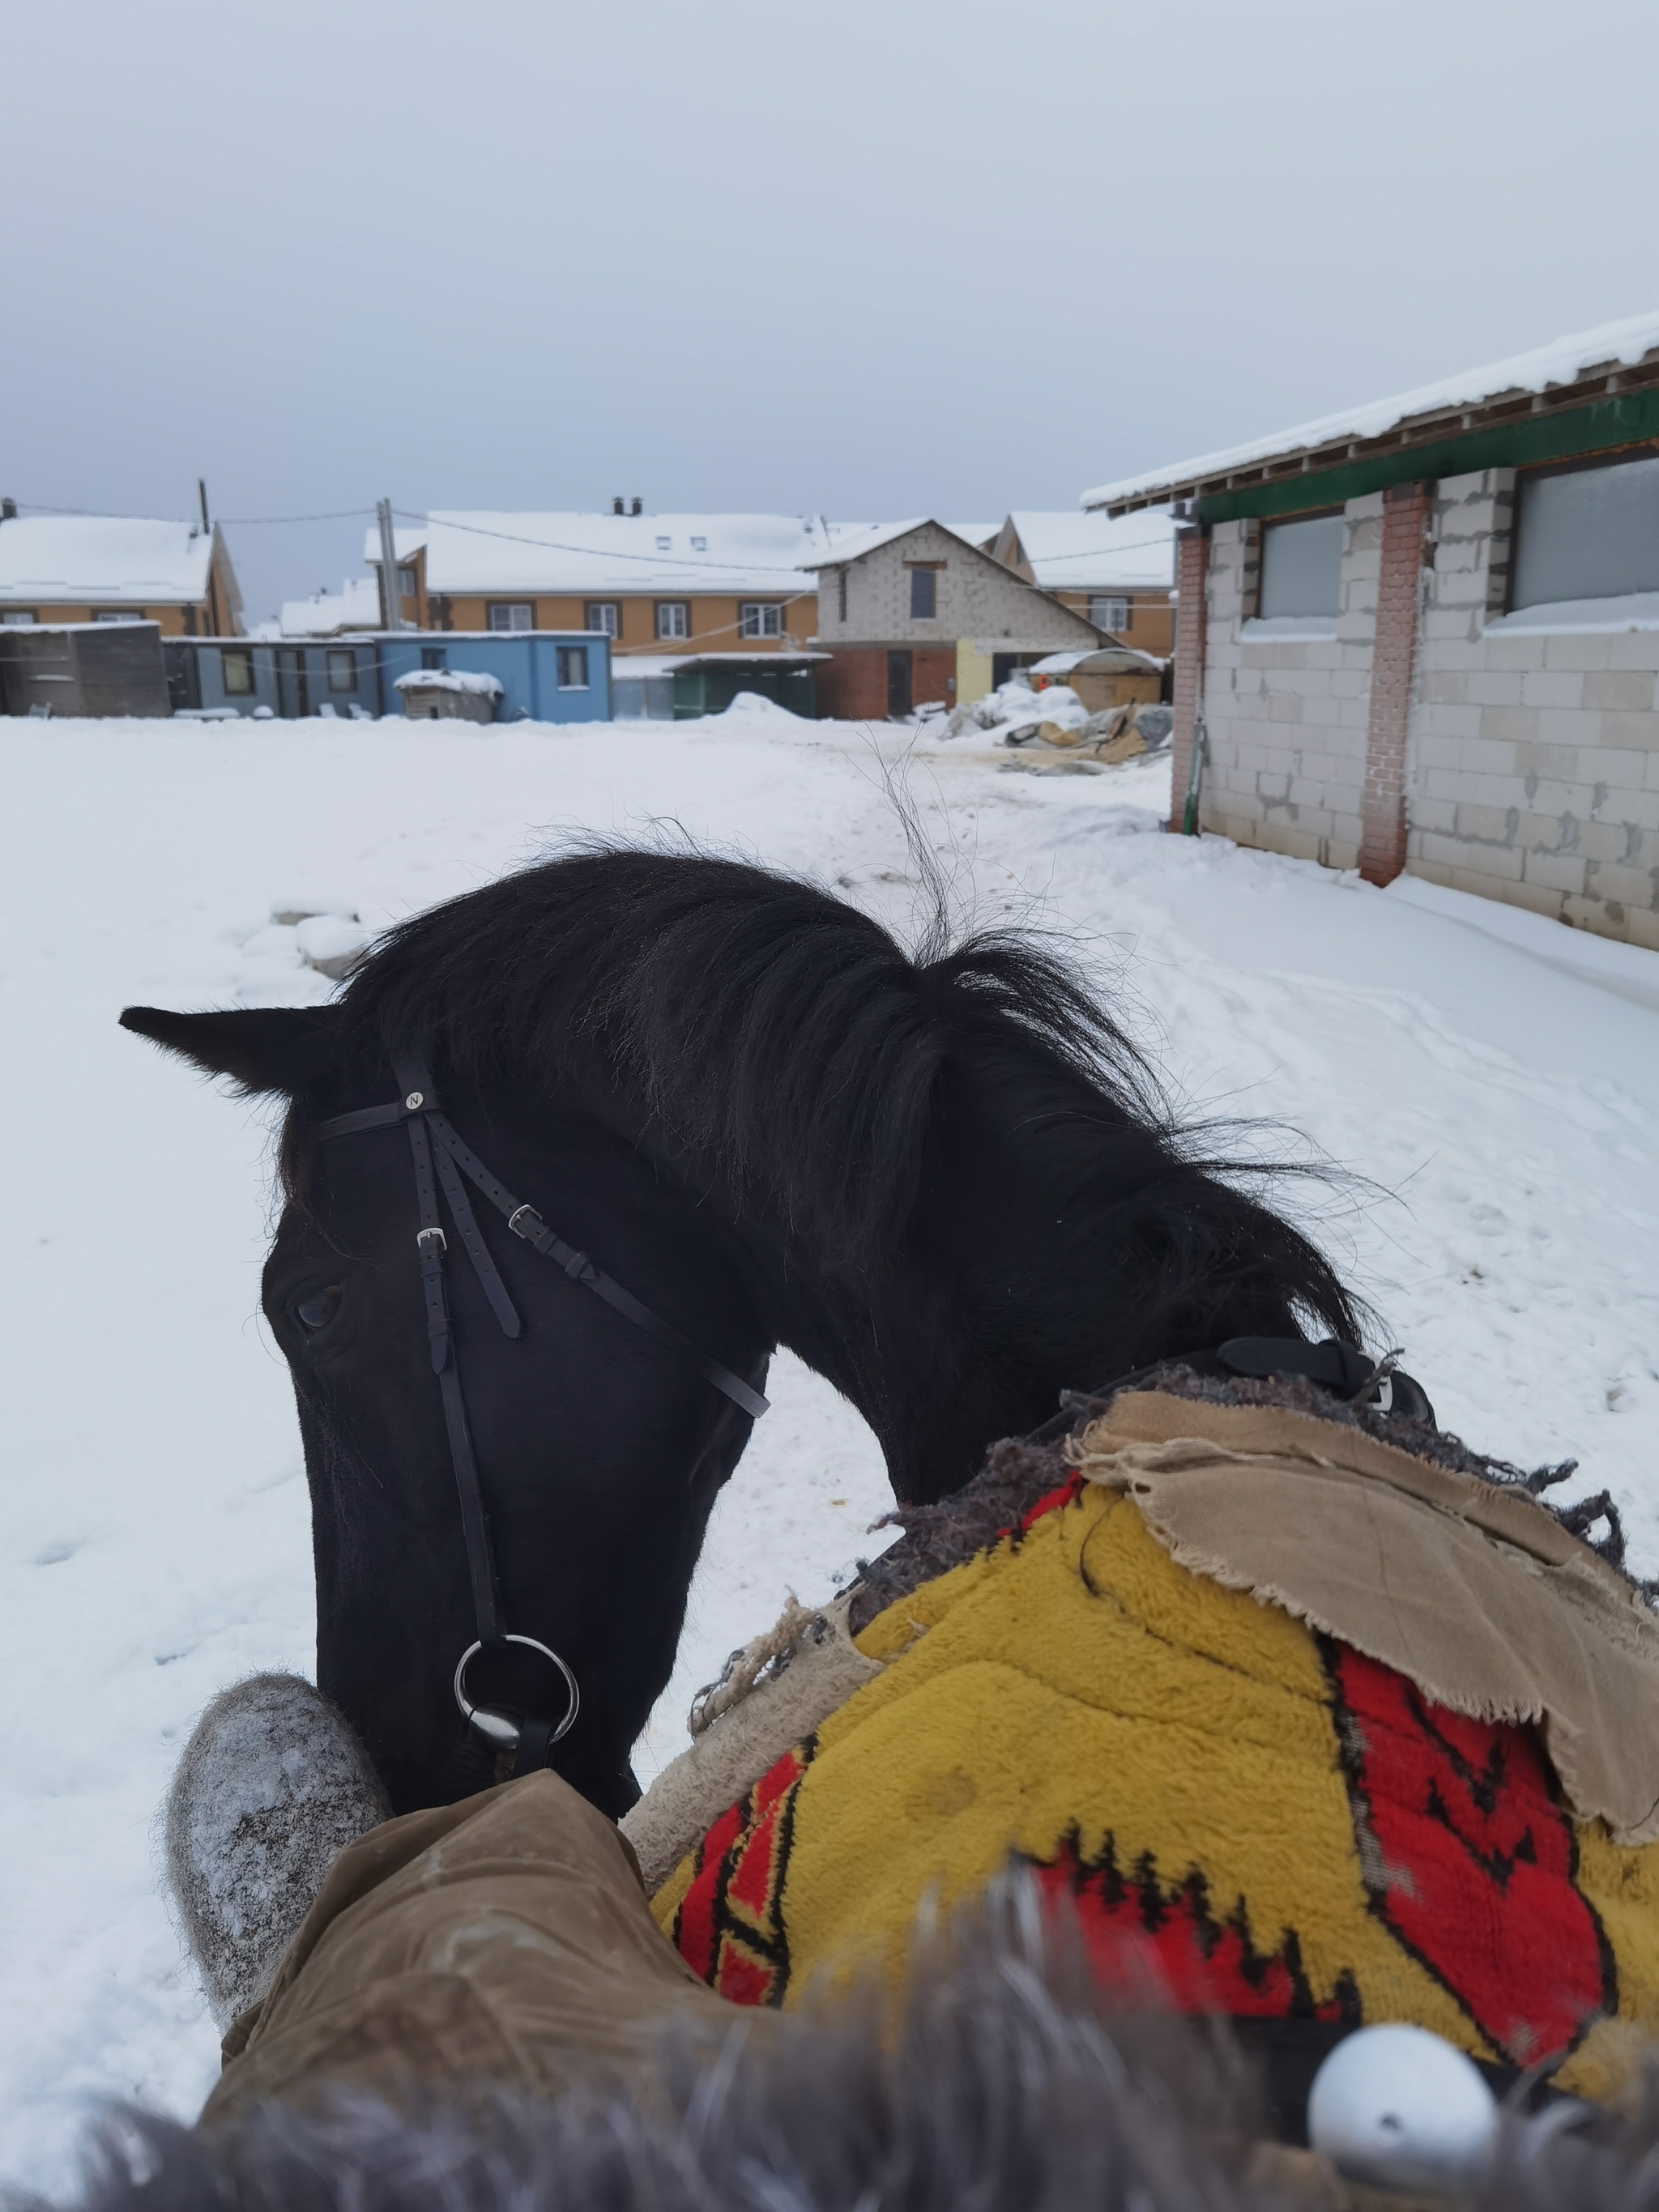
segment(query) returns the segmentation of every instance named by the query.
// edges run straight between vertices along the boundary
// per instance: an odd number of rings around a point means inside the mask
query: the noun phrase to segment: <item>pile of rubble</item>
[[[1017,677],[978,701],[957,708],[945,720],[945,734],[951,738],[983,732],[1012,748],[1036,744],[1062,750],[1080,752],[1110,764],[1157,750],[1169,743],[1173,712],[1168,705],[1153,702],[1130,702],[1091,713],[1070,687],[1054,684],[1037,692]]]

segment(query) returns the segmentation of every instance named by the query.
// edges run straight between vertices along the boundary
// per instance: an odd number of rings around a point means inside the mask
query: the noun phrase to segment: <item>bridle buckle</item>
[[[447,1252],[447,1237],[441,1226],[429,1226],[422,1229],[417,1233],[416,1240],[417,1249],[424,1255],[428,1249],[428,1240],[435,1240],[438,1250]]]

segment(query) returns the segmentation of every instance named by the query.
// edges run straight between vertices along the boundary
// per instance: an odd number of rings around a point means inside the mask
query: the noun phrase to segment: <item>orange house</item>
[[[186,522],[112,517],[39,515],[19,518],[12,500],[0,501],[0,626],[152,620],[164,636],[240,635],[241,594],[220,532]]]
[[[610,637],[614,662],[632,655],[799,653],[817,629],[817,595],[811,568],[830,556],[839,526],[816,517],[744,514],[453,511],[430,514],[424,527],[396,531],[401,613],[417,628],[455,631],[590,630]],[[380,548],[377,532],[366,538],[365,556],[379,575]]]

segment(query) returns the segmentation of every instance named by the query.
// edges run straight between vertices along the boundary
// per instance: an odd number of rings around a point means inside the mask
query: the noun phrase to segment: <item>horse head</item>
[[[1291,1335],[1304,1320],[1354,1336],[1354,1308],[1318,1251],[1193,1147],[1159,1105],[1152,1074],[1097,1000],[1042,946],[1002,935],[906,951],[871,917],[805,883],[702,855],[612,849],[544,863],[414,919],[387,938],[331,1007],[182,1015],[133,1008],[125,1024],[249,1092],[283,1098],[284,1210],[264,1273],[264,1308],[294,1376],[313,1503],[321,1686],[363,1735],[399,1809],[456,1799],[493,1778],[491,1757],[457,1711],[451,1674],[476,1632],[452,1452],[429,1356],[408,1134],[392,1121],[331,1140],[328,1122],[393,1100],[406,1054],[429,1059],[450,1123],[499,1179],[691,1345],[756,1383],[781,1341],[838,1386],[871,1422],[901,1500],[938,1498],[970,1477],[988,1443],[1047,1419],[1060,1391],[1239,1334]],[[447,1285],[507,1628],[557,1650],[580,1682],[581,1715],[550,1762],[604,1810],[619,1814],[635,1795],[627,1755],[672,1668],[690,1583],[711,1504],[747,1441],[749,1421],[683,1349],[642,1334],[485,1212],[484,1236],[525,1340],[505,1334],[472,1268],[452,1266]],[[533,1654],[488,1650],[478,1689],[531,1705]]]

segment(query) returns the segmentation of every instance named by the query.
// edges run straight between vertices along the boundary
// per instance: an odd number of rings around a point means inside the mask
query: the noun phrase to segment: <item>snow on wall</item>
[[[1088,508],[1202,477],[1214,476],[1343,437],[1375,438],[1417,416],[1461,405],[1470,406],[1512,392],[1541,392],[1571,383],[1585,371],[1607,362],[1632,367],[1659,348],[1659,312],[1603,325],[1555,341],[1527,353],[1464,371],[1415,390],[1328,415],[1283,431],[1085,491],[1081,503]]]

